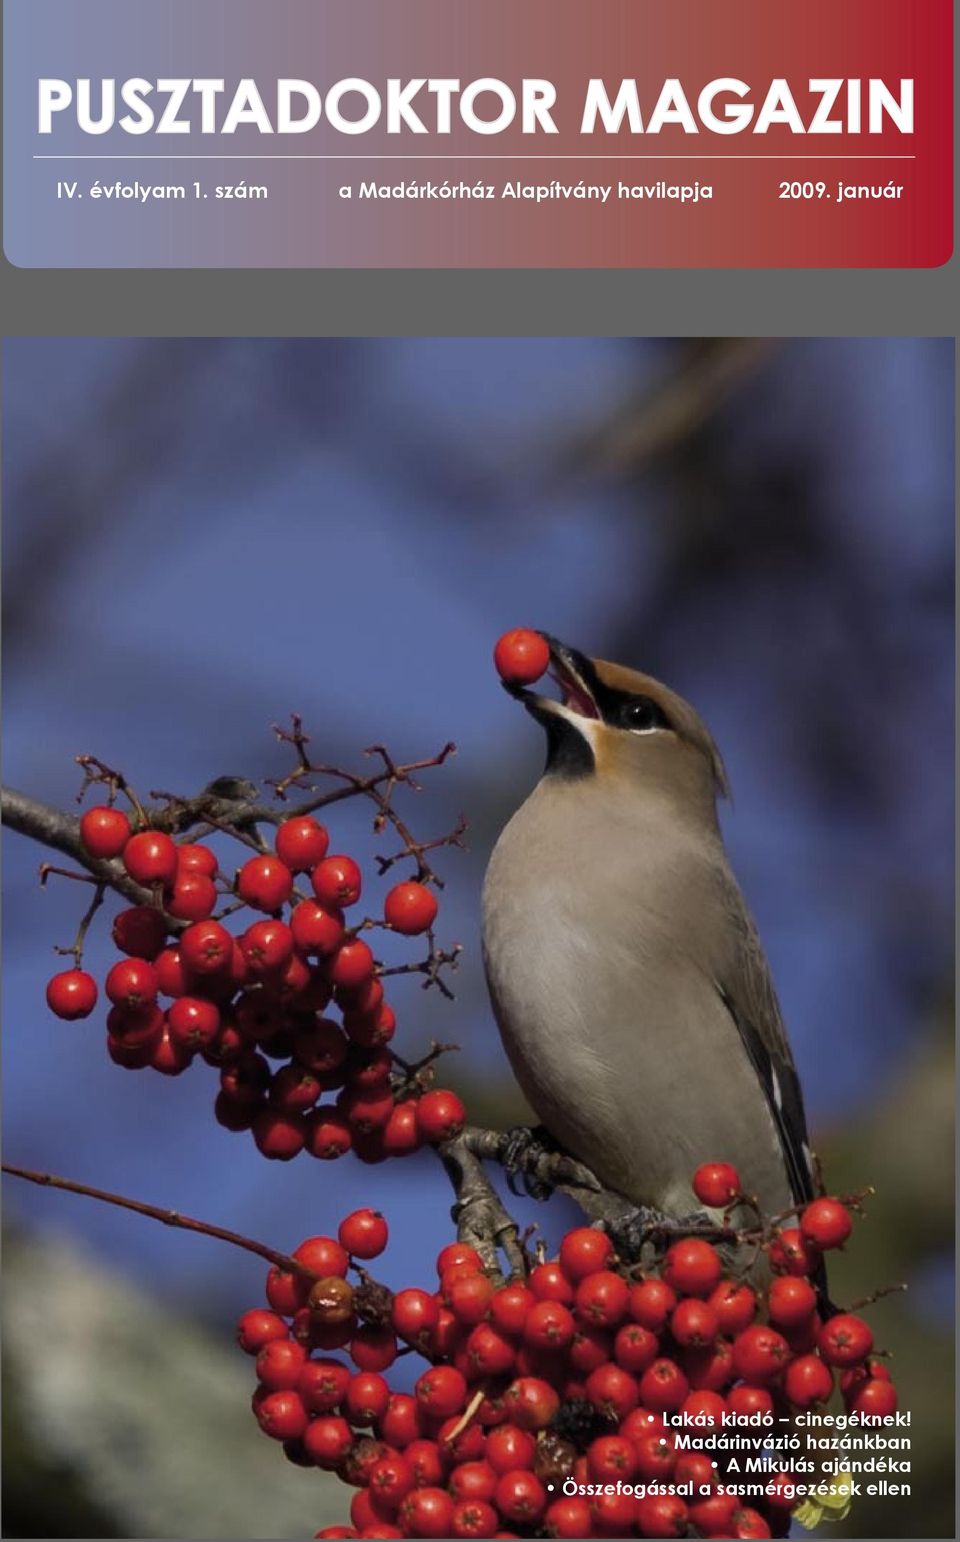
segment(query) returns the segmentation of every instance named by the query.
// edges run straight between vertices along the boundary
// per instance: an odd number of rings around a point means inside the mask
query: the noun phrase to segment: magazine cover
[[[950,1538],[955,1536],[954,1062],[956,373],[951,10],[943,0],[770,7],[759,2],[461,4],[5,0],[3,317],[4,672],[3,1535],[28,1538]]]

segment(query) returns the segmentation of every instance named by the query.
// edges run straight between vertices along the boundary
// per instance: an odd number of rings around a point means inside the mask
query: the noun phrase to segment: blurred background
[[[582,649],[658,674],[697,704],[723,747],[735,797],[723,820],[735,867],[760,923],[803,1079],[815,1143],[835,1191],[876,1184],[877,1195],[833,1279],[841,1302],[901,1279],[911,1290],[874,1307],[872,1320],[914,1419],[913,1499],[859,1502],[842,1531],[862,1538],[952,1535],[953,421],[952,340],[96,340],[12,340],[5,357],[5,781],[59,806],[76,807],[76,753],[95,752],[139,787],[191,794],[219,773],[265,778],[288,768],[269,726],[300,710],[324,760],[356,767],[375,739],[404,759],[430,755],[452,738],[460,750],[407,809],[418,835],[440,834],[466,813],[469,853],[444,852],[440,941],[465,945],[452,1004],[410,979],[393,991],[406,1054],[435,1036],[460,1044],[443,1075],[468,1096],[475,1122],[506,1126],[524,1117],[486,1005],[478,943],[479,884],[496,833],[539,776],[543,751],[537,728],[502,695],[491,664],[492,643],[506,626],[539,625]],[[298,1536],[344,1516],[349,1494],[320,1474],[292,1469],[249,1417],[250,1365],[232,1346],[233,1317],[261,1299],[263,1268],[246,1256],[80,1199],[6,1183],[6,1534],[26,1536]],[[430,1284],[432,1255],[451,1235],[447,1181],[429,1153],[384,1167],[269,1163],[211,1119],[215,1074],[202,1066],[175,1080],[127,1074],[107,1061],[99,1024],[55,1021],[42,1002],[54,944],[70,942],[84,898],[67,882],[38,888],[39,847],[5,834],[5,1157],[207,1218],[285,1248],[371,1199],[389,1215],[393,1240],[379,1272],[390,1284]],[[331,820],[335,849],[373,850],[368,811],[348,803]],[[526,1201],[515,1209],[555,1242],[571,1212]],[[104,917],[87,955],[98,972],[108,957]]]

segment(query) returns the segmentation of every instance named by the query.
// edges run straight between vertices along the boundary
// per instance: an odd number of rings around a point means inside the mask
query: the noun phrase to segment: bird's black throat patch
[[[575,726],[557,713],[546,712],[538,715],[547,737],[547,753],[545,774],[566,778],[578,778],[594,773],[596,765],[591,745]]]

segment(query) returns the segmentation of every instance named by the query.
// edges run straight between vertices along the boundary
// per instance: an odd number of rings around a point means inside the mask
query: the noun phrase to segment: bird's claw
[[[658,1248],[674,1239],[715,1226],[713,1218],[705,1211],[697,1211],[681,1217],[672,1216],[651,1207],[640,1206],[607,1225],[618,1254],[627,1261],[640,1262],[645,1249],[651,1247]]]
[[[505,1132],[500,1159],[511,1192],[518,1196],[517,1178],[522,1177],[524,1190],[532,1199],[545,1200],[550,1196],[553,1186],[537,1176],[536,1168],[543,1158],[556,1154],[558,1148],[544,1127],[516,1126]]]

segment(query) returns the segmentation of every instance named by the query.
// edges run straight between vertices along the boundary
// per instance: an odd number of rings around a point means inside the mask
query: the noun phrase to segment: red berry
[[[696,1169],[693,1180],[693,1191],[702,1204],[719,1209],[726,1207],[741,1191],[741,1180],[736,1168],[725,1162],[704,1163]]]
[[[256,1117],[251,1128],[256,1145],[262,1154],[270,1160],[291,1161],[303,1149],[306,1132],[302,1117],[271,1108],[265,1108]]]
[[[275,1312],[284,1317],[291,1317],[305,1305],[310,1289],[310,1282],[305,1276],[274,1266],[268,1273],[266,1283],[266,1294],[268,1302]]]
[[[524,1341],[537,1349],[563,1349],[572,1343],[577,1327],[574,1317],[569,1308],[557,1301],[541,1301],[534,1305],[527,1316],[523,1331]]]
[[[400,1523],[406,1535],[423,1538],[445,1538],[451,1535],[454,1504],[449,1494],[439,1487],[423,1487],[412,1490],[403,1500],[399,1512]]]
[[[233,940],[229,932],[218,922],[211,920],[202,920],[188,927],[180,936],[179,949],[182,963],[189,971],[204,975],[215,974],[229,966],[232,954]]]
[[[679,1495],[669,1494],[646,1494],[636,1502],[636,1525],[641,1537],[656,1538],[684,1537],[687,1533],[688,1507]]]
[[[177,847],[178,878],[187,873],[200,874],[211,879],[218,874],[218,862],[215,854],[209,847],[195,843],[185,843]]]
[[[415,1399],[405,1394],[391,1394],[387,1407],[378,1424],[378,1433],[385,1442],[395,1449],[404,1449],[415,1441],[422,1434],[423,1424]]]
[[[630,1290],[628,1283],[623,1277],[609,1270],[600,1270],[581,1279],[576,1292],[576,1311],[579,1319],[594,1326],[611,1327],[619,1323],[626,1314],[629,1302]]]
[[[763,1383],[772,1379],[784,1368],[790,1357],[789,1347],[782,1335],[767,1326],[754,1324],[748,1327],[738,1335],[733,1344],[734,1366],[737,1376],[747,1381]]]
[[[896,1389],[890,1381],[875,1377],[871,1377],[855,1390],[848,1403],[849,1411],[858,1413],[884,1417],[896,1412],[898,1404]]]
[[[311,816],[294,816],[282,822],[277,829],[275,844],[278,857],[294,873],[309,871],[325,857],[329,844],[329,836],[326,828]]]
[[[441,1483],[443,1479],[443,1469],[438,1448],[435,1441],[419,1438],[410,1443],[405,1449],[405,1454],[415,1473],[417,1486],[423,1488],[432,1487]]]
[[[805,1323],[816,1309],[817,1301],[816,1291],[806,1278],[784,1275],[773,1279],[767,1293],[768,1313],[771,1321],[779,1327],[793,1328]]]
[[[499,1519],[497,1512],[490,1503],[476,1499],[468,1499],[458,1504],[454,1510],[451,1525],[451,1537],[456,1538],[492,1538],[498,1535]]]
[[[735,1521],[740,1509],[739,1500],[734,1494],[718,1493],[703,1497],[698,1497],[689,1505],[689,1517],[699,1534],[706,1537],[732,1537]]]
[[[319,1076],[327,1076],[341,1066],[346,1058],[348,1046],[342,1031],[332,1019],[317,1018],[309,1026],[296,1033],[294,1040],[294,1053],[299,1062]]]
[[[353,1212],[341,1222],[338,1231],[340,1244],[348,1254],[365,1260],[375,1258],[385,1250],[388,1240],[388,1229],[386,1221],[380,1212],[369,1208],[365,1208]]]
[[[98,998],[98,990],[95,979],[87,972],[73,968],[53,976],[48,982],[46,989],[46,999],[49,1009],[59,1017],[66,1020],[77,1020],[87,1017],[92,1011]]]
[[[294,937],[290,927],[280,920],[271,919],[254,922],[240,937],[239,944],[252,975],[257,976],[277,973],[289,963],[293,954]]]
[[[418,1127],[424,1139],[434,1145],[453,1138],[461,1133],[466,1120],[466,1110],[461,1100],[454,1092],[444,1089],[434,1089],[421,1096],[418,1105]]]
[[[469,1266],[478,1272],[482,1267],[482,1260],[479,1253],[470,1244],[455,1242],[447,1245],[441,1250],[436,1259],[436,1269],[438,1276],[441,1280],[447,1272],[455,1268]]]
[[[431,1368],[420,1376],[415,1385],[414,1392],[419,1406],[429,1415],[444,1418],[459,1412],[465,1404],[467,1395],[467,1384],[461,1373],[452,1366],[440,1365]]]
[[[603,1483],[630,1480],[637,1467],[637,1453],[631,1441],[619,1435],[599,1436],[592,1442],[586,1452],[590,1476],[594,1481]]]
[[[296,946],[304,953],[324,957],[334,953],[340,946],[344,933],[343,917],[338,912],[325,909],[314,901],[304,900],[295,907],[290,918],[290,924]]]
[[[567,1278],[576,1283],[588,1276],[605,1269],[614,1251],[612,1241],[606,1233],[592,1227],[578,1227],[568,1232],[561,1242],[559,1254],[559,1264]]]
[[[297,1388],[301,1370],[306,1360],[306,1352],[302,1345],[287,1337],[268,1341],[258,1352],[256,1363],[256,1372],[259,1380],[272,1391],[293,1390]]]
[[[346,1396],[351,1379],[351,1373],[345,1365],[331,1358],[307,1359],[301,1368],[297,1389],[306,1407],[312,1413],[328,1413],[340,1407]]]
[[[852,1221],[848,1209],[839,1200],[829,1197],[822,1197],[809,1203],[800,1217],[800,1230],[806,1240],[821,1249],[831,1249],[841,1246],[852,1233]]]
[[[643,1374],[639,1386],[640,1399],[646,1408],[655,1412],[676,1411],[689,1392],[689,1382],[681,1369],[673,1360],[663,1357],[654,1361]]]
[[[545,1428],[555,1416],[560,1406],[560,1396],[549,1383],[538,1377],[527,1376],[516,1379],[504,1392],[504,1404],[508,1411],[509,1418],[523,1430],[537,1430]]]
[[[656,1358],[658,1350],[658,1340],[655,1334],[638,1323],[627,1323],[619,1329],[614,1340],[613,1355],[617,1364],[634,1375],[641,1374]]]
[[[726,1400],[716,1391],[708,1389],[695,1389],[686,1396],[680,1407],[679,1414],[685,1424],[708,1428],[717,1428],[722,1425],[727,1408]]]
[[[525,1468],[532,1468],[537,1452],[536,1437],[529,1431],[511,1423],[497,1425],[488,1435],[485,1448],[485,1459],[497,1474]]]
[[[475,1500],[488,1501],[492,1498],[497,1487],[498,1473],[484,1460],[474,1460],[460,1463],[451,1472],[448,1484],[450,1492],[457,1501]]]
[[[371,949],[362,939],[355,938],[339,946],[327,965],[327,977],[333,985],[358,986],[373,975],[375,962]]]
[[[132,907],[118,913],[114,920],[112,928],[112,938],[118,950],[127,954],[153,961],[161,954],[166,940],[167,924],[159,910],[155,906],[144,905]]]
[[[290,898],[293,882],[291,870],[277,858],[265,855],[251,858],[239,870],[236,880],[237,893],[244,902],[256,908],[271,912],[278,910]]]
[[[763,1539],[770,1538],[772,1534],[770,1527],[762,1515],[756,1510],[750,1507],[743,1507],[738,1511],[734,1522],[733,1537],[740,1542],[754,1542],[754,1539]]]
[[[169,914],[181,920],[195,921],[208,917],[217,905],[217,889],[211,878],[198,871],[187,871],[179,873],[165,901],[165,907]]]
[[[107,806],[95,806],[84,813],[80,820],[80,837],[87,851],[93,857],[110,860],[120,855],[130,838],[131,828],[128,816],[120,810]]]
[[[398,1335],[418,1347],[425,1347],[429,1337],[439,1321],[440,1307],[434,1296],[420,1289],[408,1288],[394,1294],[391,1310],[391,1322]]]
[[[630,1292],[629,1312],[632,1319],[657,1334],[665,1325],[677,1301],[676,1293],[664,1280],[652,1278],[633,1285]]]
[[[717,1316],[720,1332],[733,1335],[741,1331],[751,1323],[756,1313],[757,1299],[753,1290],[746,1284],[732,1280],[721,1280],[708,1299]]]
[[[727,1401],[730,1412],[743,1417],[755,1415],[767,1416],[773,1413],[773,1400],[769,1391],[764,1387],[750,1385],[743,1383],[732,1388],[727,1395]]]
[[[833,1316],[820,1330],[818,1345],[820,1354],[829,1364],[846,1368],[859,1363],[868,1356],[873,1346],[873,1334],[867,1323],[854,1314],[845,1313]]]
[[[345,1116],[353,1132],[358,1136],[375,1134],[385,1127],[393,1110],[393,1092],[388,1088],[375,1088],[368,1092],[345,1089],[338,1094],[337,1103],[338,1110]]]
[[[352,1422],[359,1424],[372,1424],[383,1417],[389,1405],[391,1395],[388,1383],[378,1372],[361,1371],[351,1377],[345,1399],[345,1408]]]
[[[618,1365],[611,1362],[599,1367],[588,1376],[586,1383],[586,1396],[600,1413],[619,1421],[626,1417],[637,1404],[640,1395],[635,1378]],[[686,1391],[686,1382],[677,1368],[673,1367],[683,1383],[682,1397]],[[659,1361],[653,1365],[669,1364],[673,1362]],[[644,1380],[649,1376],[654,1366],[645,1373]],[[656,1403],[650,1403],[649,1407],[656,1407]]]
[[[334,1276],[345,1279],[349,1266],[349,1256],[338,1240],[324,1235],[318,1235],[306,1239],[297,1246],[292,1256],[318,1277],[323,1278]]]
[[[306,1409],[297,1393],[289,1389],[270,1393],[257,1403],[257,1419],[265,1433],[278,1440],[298,1439],[308,1433],[308,1417]]]
[[[154,961],[160,993],[172,997],[176,997],[186,994],[189,990],[189,980],[181,959],[180,950],[177,946],[162,949]]]
[[[631,1493],[614,1491],[597,1494],[590,1503],[595,1532],[603,1536],[621,1538],[627,1536],[630,1532],[641,1504]],[[686,1508],[684,1504],[683,1508],[685,1516]]]
[[[784,1389],[789,1400],[795,1407],[805,1409],[829,1399],[833,1389],[833,1377],[829,1367],[817,1355],[807,1354],[794,1359],[787,1367],[784,1382]]]
[[[563,1539],[581,1539],[591,1535],[593,1522],[589,1504],[586,1499],[571,1496],[556,1500],[547,1508],[544,1518],[544,1528],[548,1537]]]
[[[775,1272],[794,1275],[798,1277],[811,1275],[817,1267],[819,1256],[819,1251],[806,1240],[798,1227],[784,1229],[772,1242],[769,1247],[769,1255],[771,1266]]]
[[[316,1417],[305,1430],[304,1445],[316,1465],[327,1471],[338,1467],[353,1447],[354,1437],[349,1424],[341,1417],[331,1415]]]
[[[531,1526],[535,1524],[546,1508],[547,1492],[539,1478],[528,1468],[502,1474],[497,1481],[495,1491],[495,1503],[500,1515],[513,1524]]]
[[[672,1244],[665,1257],[663,1269],[663,1278],[677,1293],[706,1297],[711,1293],[719,1281],[721,1273],[721,1264],[718,1254],[710,1244],[699,1238],[686,1238]]]
[[[127,958],[114,965],[110,970],[105,981],[105,991],[108,997],[115,1005],[135,1008],[145,1006],[152,1006],[156,1001],[159,985],[155,969],[148,961],[135,958]]]
[[[516,628],[505,633],[499,638],[494,650],[495,667],[502,680],[507,684],[525,686],[538,681],[546,671],[550,662],[550,651],[548,643],[539,632],[523,628]]]
[[[394,1453],[381,1458],[370,1467],[368,1490],[375,1504],[390,1512],[396,1510],[404,1497],[415,1486],[415,1476],[412,1466],[401,1454]]]
[[[204,999],[185,996],[181,996],[172,1003],[167,1014],[167,1022],[170,1035],[175,1042],[191,1050],[199,1050],[212,1043],[220,1027],[220,1014],[216,1005]]]
[[[685,1347],[701,1347],[711,1344],[719,1332],[719,1322],[717,1314],[708,1302],[695,1297],[686,1297],[679,1302],[670,1319],[670,1330],[677,1343]]]
[[[562,1268],[559,1260],[553,1260],[539,1264],[531,1271],[528,1282],[532,1294],[539,1300],[555,1300],[572,1307],[575,1300],[575,1291],[566,1272]]]
[[[159,831],[146,830],[130,837],[123,850],[123,863],[132,878],[143,885],[158,883],[168,885],[174,881],[177,869],[177,848],[169,836]]]
[[[306,1148],[311,1155],[322,1160],[335,1159],[345,1154],[353,1144],[352,1133],[346,1120],[336,1110],[320,1106],[307,1115],[305,1136]]]
[[[349,1352],[357,1368],[364,1371],[380,1372],[387,1369],[397,1359],[398,1347],[396,1337],[390,1328],[365,1323],[360,1326],[350,1342]]]
[[[150,1046],[155,1049],[165,1026],[165,1017],[160,1007],[154,1004],[141,1007],[114,1006],[107,1015],[107,1026],[109,1037],[128,1048]]]
[[[453,1313],[458,1322],[468,1325],[476,1324],[486,1316],[494,1294],[494,1285],[485,1275],[472,1273],[444,1284],[445,1303]]]
[[[288,1339],[288,1330],[284,1321],[277,1313],[263,1309],[252,1309],[244,1314],[239,1320],[236,1332],[238,1344],[247,1354],[255,1355],[270,1342]]]
[[[189,1067],[193,1059],[193,1051],[175,1040],[170,1034],[168,1025],[164,1023],[159,1037],[156,1042],[150,1061],[152,1068],[164,1075],[177,1076]]]
[[[519,1281],[507,1284],[497,1291],[491,1303],[490,1314],[491,1321],[501,1332],[512,1335],[522,1334],[528,1316],[534,1304],[533,1292]]]
[[[297,1113],[312,1109],[322,1091],[321,1082],[313,1073],[298,1065],[290,1064],[283,1067],[275,1073],[270,1087],[269,1096],[272,1105],[289,1113]]]
[[[335,855],[326,857],[312,869],[311,882],[318,902],[330,909],[339,909],[353,904],[359,899],[362,887],[362,875],[358,865],[350,856]]]
[[[474,1326],[467,1339],[465,1347],[470,1379],[508,1375],[515,1369],[517,1357],[514,1343],[489,1322],[481,1322]]]
[[[398,884],[388,892],[384,906],[384,916],[387,923],[396,931],[404,935],[415,935],[425,932],[433,925],[438,909],[436,898],[422,883],[411,881]]]

